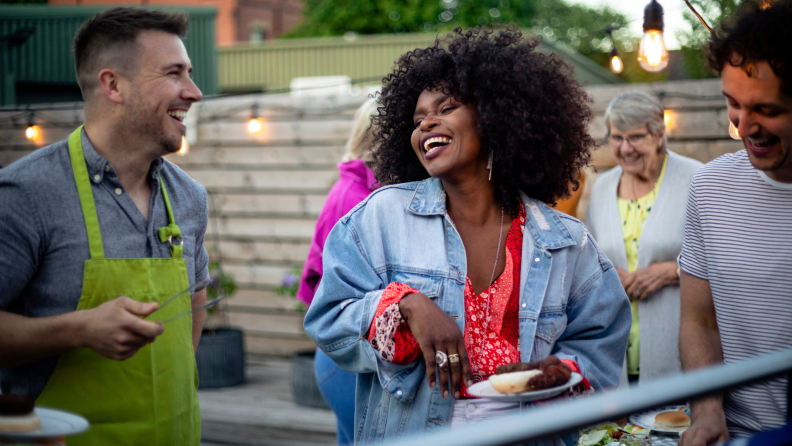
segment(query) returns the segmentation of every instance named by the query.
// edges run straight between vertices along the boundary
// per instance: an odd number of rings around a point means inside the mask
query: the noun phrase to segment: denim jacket
[[[406,365],[384,361],[366,339],[383,291],[391,282],[407,283],[430,298],[464,330],[464,290],[467,273],[465,247],[446,210],[446,195],[439,179],[430,178],[423,181],[388,186],[374,192],[339,221],[330,233],[325,246],[323,263],[324,275],[304,321],[305,329],[318,346],[342,368],[358,373],[355,416],[355,444],[377,444],[405,436],[436,431],[449,425],[454,398],[442,398],[439,385],[431,390],[425,377],[425,365],[422,357]],[[614,268],[579,221],[554,210],[543,203],[521,194],[526,211],[519,299],[519,346],[522,362],[537,361],[552,354],[575,361],[596,390],[617,385],[624,359],[631,322],[629,302]]]

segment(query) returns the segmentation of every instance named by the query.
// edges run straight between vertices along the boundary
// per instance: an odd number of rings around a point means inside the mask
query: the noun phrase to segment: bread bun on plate
[[[682,430],[687,429],[690,425],[691,421],[688,415],[681,410],[677,411],[669,411],[660,413],[655,416],[654,427],[659,429],[674,430]]]
[[[0,395],[0,432],[27,432],[35,430],[40,426],[41,421],[38,415],[34,411],[34,402],[31,397],[22,395]]]

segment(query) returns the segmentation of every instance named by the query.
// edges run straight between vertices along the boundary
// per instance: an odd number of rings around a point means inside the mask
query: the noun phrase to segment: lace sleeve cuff
[[[404,284],[393,282],[383,291],[372,325],[369,330],[368,339],[371,344],[379,353],[383,360],[399,364],[406,364],[417,358],[420,354],[420,349],[416,340],[402,316],[398,304],[405,295],[420,292],[417,290]]]

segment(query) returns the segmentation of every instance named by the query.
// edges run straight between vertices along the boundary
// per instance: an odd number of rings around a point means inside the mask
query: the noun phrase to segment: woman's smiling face
[[[481,145],[478,132],[475,106],[471,104],[462,104],[451,95],[439,90],[423,90],[417,101],[413,118],[415,126],[411,138],[411,145],[423,166],[432,177],[447,179],[486,172],[486,156],[482,156]]]

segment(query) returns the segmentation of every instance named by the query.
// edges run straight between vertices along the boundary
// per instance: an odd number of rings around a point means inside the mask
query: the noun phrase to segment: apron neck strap
[[[81,141],[83,126],[79,126],[68,138],[69,151],[72,167],[84,217],[88,237],[91,259],[101,259],[105,258],[97,212],[89,178]],[[180,228],[176,224],[163,179],[160,177],[160,184],[166,206],[169,222],[168,226],[159,229],[158,234],[161,242],[169,242],[172,258],[182,258],[183,252],[182,240]]]
[[[76,185],[84,217],[88,239],[91,259],[105,259],[101,235],[96,208],[89,178],[81,141],[83,126],[81,126],[69,136],[68,140],[69,152]]]
[[[169,242],[171,254],[173,258],[182,258],[183,252],[183,242],[180,229],[176,224],[175,221],[171,206],[162,176],[160,174],[160,184],[167,211],[169,223],[168,226],[158,229],[158,235],[161,242]]]

